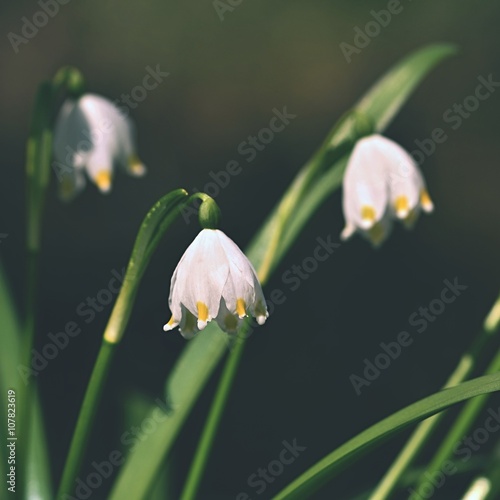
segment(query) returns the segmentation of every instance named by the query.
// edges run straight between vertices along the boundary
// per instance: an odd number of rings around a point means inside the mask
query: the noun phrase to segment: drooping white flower
[[[433,211],[433,204],[427,191],[423,177],[418,166],[411,156],[398,144],[375,133],[358,141],[350,157],[343,180],[343,208],[346,225],[341,235],[342,239],[347,239],[357,231],[364,235],[375,245],[381,244],[391,231],[393,219],[400,219],[409,227],[414,223],[421,208],[426,212]]]
[[[266,304],[261,287],[254,268],[238,246],[221,231],[216,229],[203,229],[187,249],[181,259],[174,272],[171,282],[169,301],[172,316],[168,323],[164,325],[164,330],[168,331],[178,326],[184,338],[190,338],[205,327],[210,320],[215,319],[222,330],[231,333],[236,332],[244,317],[251,313],[260,325],[264,324],[268,315]]]
[[[143,176],[147,170],[136,155],[133,124],[110,100],[94,94],[85,94],[76,99],[70,97],[65,101],[57,117],[54,135],[54,166],[60,182],[60,191],[63,198],[70,199],[85,187],[85,172],[103,193],[110,192],[114,168],[118,166],[134,176]]]

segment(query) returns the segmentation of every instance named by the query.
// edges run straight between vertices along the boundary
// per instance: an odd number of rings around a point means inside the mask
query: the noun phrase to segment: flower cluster
[[[205,200],[200,209],[207,223],[183,255],[174,272],[171,282],[169,305],[173,315],[163,329],[169,331],[177,327],[185,338],[191,338],[213,320],[226,332],[235,333],[249,314],[255,317],[258,324],[263,325],[268,316],[267,307],[256,272],[247,258],[234,242],[217,228],[218,209],[212,200]],[[421,209],[429,213],[433,208],[422,174],[411,156],[397,144],[375,133],[358,141],[350,157],[343,180],[344,195],[343,206],[346,224],[341,236],[345,240],[358,231],[376,245],[381,244],[389,233],[394,219],[401,219],[408,227],[414,223]],[[65,168],[61,184],[63,198],[71,198],[85,186],[85,172],[103,193],[110,191],[114,166],[120,166],[134,176],[142,176],[146,167],[136,158],[132,123],[107,99],[91,94],[86,94],[76,99],[70,98],[63,105],[56,123],[54,143],[54,155]]]
[[[375,133],[358,141],[350,157],[343,180],[343,208],[346,225],[341,235],[342,239],[348,239],[357,231],[366,237],[376,246],[380,245],[389,234],[394,220],[399,218],[408,228],[413,226],[421,209],[426,212],[433,211],[433,204],[428,193],[423,176],[414,160],[404,149],[394,142]]]

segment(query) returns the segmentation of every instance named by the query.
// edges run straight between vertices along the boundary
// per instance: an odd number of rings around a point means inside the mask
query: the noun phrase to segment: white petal
[[[350,157],[343,180],[343,207],[346,224],[349,228],[354,227],[367,230],[383,217],[385,213],[389,195],[386,180],[385,160],[376,144],[379,136],[369,136],[358,141]]]
[[[248,312],[257,317],[260,321],[264,322],[268,315],[266,304],[260,283],[255,270],[251,263],[245,255],[236,244],[221,231],[217,231],[220,240],[225,249],[230,265],[230,275],[223,292],[223,296],[229,310],[234,313],[238,313],[240,317],[244,316],[238,311],[238,299],[243,299]]]
[[[89,125],[86,118],[79,108],[78,101],[70,98],[66,100],[63,104],[56,120],[54,132],[54,155],[56,160],[65,166],[72,167],[83,167],[86,163],[87,157],[92,148],[92,144],[88,137],[89,131]]]
[[[217,315],[223,288],[227,280],[229,272],[229,266],[223,248],[220,244],[214,230],[204,229],[198,235],[185,252],[174,273],[171,289],[171,301],[172,305],[183,304],[193,315],[198,316],[198,301],[208,306],[209,320]]]
[[[423,178],[417,165],[413,159],[403,148],[393,141],[383,137],[379,136],[376,145],[380,152],[386,159],[386,165],[389,184],[389,193],[391,208],[397,217],[403,219],[407,218],[410,214],[419,204],[420,196],[424,186]]]
[[[248,259],[235,243],[220,230],[216,230],[217,235],[220,243],[224,249],[229,266],[229,275],[222,293],[226,304],[229,310],[233,313],[237,313],[237,303],[238,299],[243,300],[246,306],[251,306],[255,300],[255,295],[254,284],[256,277],[255,270]]]
[[[256,319],[259,325],[263,325],[269,316],[266,302],[261,286],[258,281],[255,285],[255,299],[254,303],[251,307],[251,313]]]
[[[351,223],[348,222],[344,228],[341,233],[341,239],[344,241],[352,237],[356,231],[357,229],[355,225]]]

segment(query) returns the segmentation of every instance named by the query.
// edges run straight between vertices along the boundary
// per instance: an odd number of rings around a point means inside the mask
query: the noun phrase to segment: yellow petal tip
[[[130,173],[134,176],[138,177],[142,176],[146,173],[146,169],[144,165],[137,155],[133,155],[129,157],[128,162],[128,168]]]
[[[173,316],[172,316],[168,322],[163,326],[163,330],[167,332],[172,330],[180,323],[176,320],[175,320]]]
[[[244,318],[247,315],[246,310],[246,306],[245,302],[242,298],[238,298],[237,300],[236,309],[237,314],[240,319]]]
[[[200,330],[201,330],[206,327],[207,324],[210,319],[208,308],[206,304],[198,300],[197,305],[197,310],[198,316],[197,325]]]
[[[111,187],[111,175],[109,171],[105,170],[101,170],[96,176],[95,178],[95,182],[101,192],[106,193],[110,191]]]
[[[394,203],[396,214],[399,219],[405,219],[410,213],[409,199],[405,196],[400,196],[398,197],[397,197]]]
[[[366,205],[361,208],[361,214],[362,224],[363,228],[367,229],[371,228],[374,224],[376,220],[376,214],[375,209],[371,206]]]
[[[431,198],[429,194],[426,190],[422,190],[421,194],[420,195],[420,202],[422,207],[425,212],[432,212],[434,209],[434,205]]]

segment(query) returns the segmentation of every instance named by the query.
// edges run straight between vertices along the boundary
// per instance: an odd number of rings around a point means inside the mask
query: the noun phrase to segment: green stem
[[[26,159],[27,194],[27,226],[26,247],[27,251],[25,320],[21,353],[21,363],[28,369],[31,365],[31,353],[35,338],[37,294],[38,260],[41,242],[42,221],[46,194],[50,178],[50,164],[52,157],[53,130],[53,107],[58,92],[64,90],[73,91],[77,80],[74,75],[79,75],[79,85],[84,81],[76,70],[69,69],[57,74],[53,82],[43,82],[38,87],[27,146]],[[20,420],[19,425],[21,439],[19,445],[19,469],[22,475],[27,479],[28,452],[30,443],[31,415],[35,393],[34,384],[31,377],[27,380],[24,390],[20,390],[19,407]],[[27,486],[25,480],[20,480],[20,497],[26,496]]]
[[[243,353],[245,342],[244,335],[238,335],[235,340],[235,343],[226,364],[218,386],[216,395],[213,402],[196,451],[195,458],[192,464],[181,496],[181,500],[191,500],[195,499],[216,434],[220,418],[223,411],[233,383],[235,374],[238,368]]]
[[[100,348],[84,398],[71,443],[57,498],[61,498],[64,494],[71,495],[75,487],[74,483],[82,462],[86,448],[92,425],[95,419],[101,394],[104,386],[104,381],[108,372],[116,344],[112,344],[104,340]]]
[[[440,413],[420,423],[379,484],[370,497],[370,500],[387,500],[398,485],[402,476],[415,459],[418,454],[438,425],[444,413]],[[479,356],[485,345],[492,336],[492,332],[488,330],[483,329],[468,350],[464,353],[454,371],[446,382],[443,388],[448,388],[457,385],[468,378],[476,364]]]
[[[52,89],[50,82],[44,82],[38,87],[32,119],[26,154],[27,204],[26,259],[25,317],[20,355],[20,362],[27,370],[31,365],[31,352],[35,339],[35,333],[37,294],[38,259],[41,240],[41,227],[46,190],[48,182],[46,173],[50,167],[50,162],[52,138],[51,125]],[[19,488],[21,497],[25,496],[27,489],[27,470],[31,423],[31,412],[34,389],[32,377],[28,377],[24,388],[20,389],[18,414],[20,415],[19,426],[20,441],[19,446],[19,469],[22,477]]]
[[[464,438],[470,427],[474,422],[488,399],[488,395],[482,395],[469,400],[460,413],[452,427],[428,466],[427,471],[434,471],[441,470],[443,463],[451,457],[455,448],[460,441]],[[487,369],[486,374],[492,374],[500,371],[500,349]],[[422,486],[427,480],[425,476],[422,476],[417,484],[415,491],[418,492]],[[415,500],[416,495],[412,495],[411,499]]]

